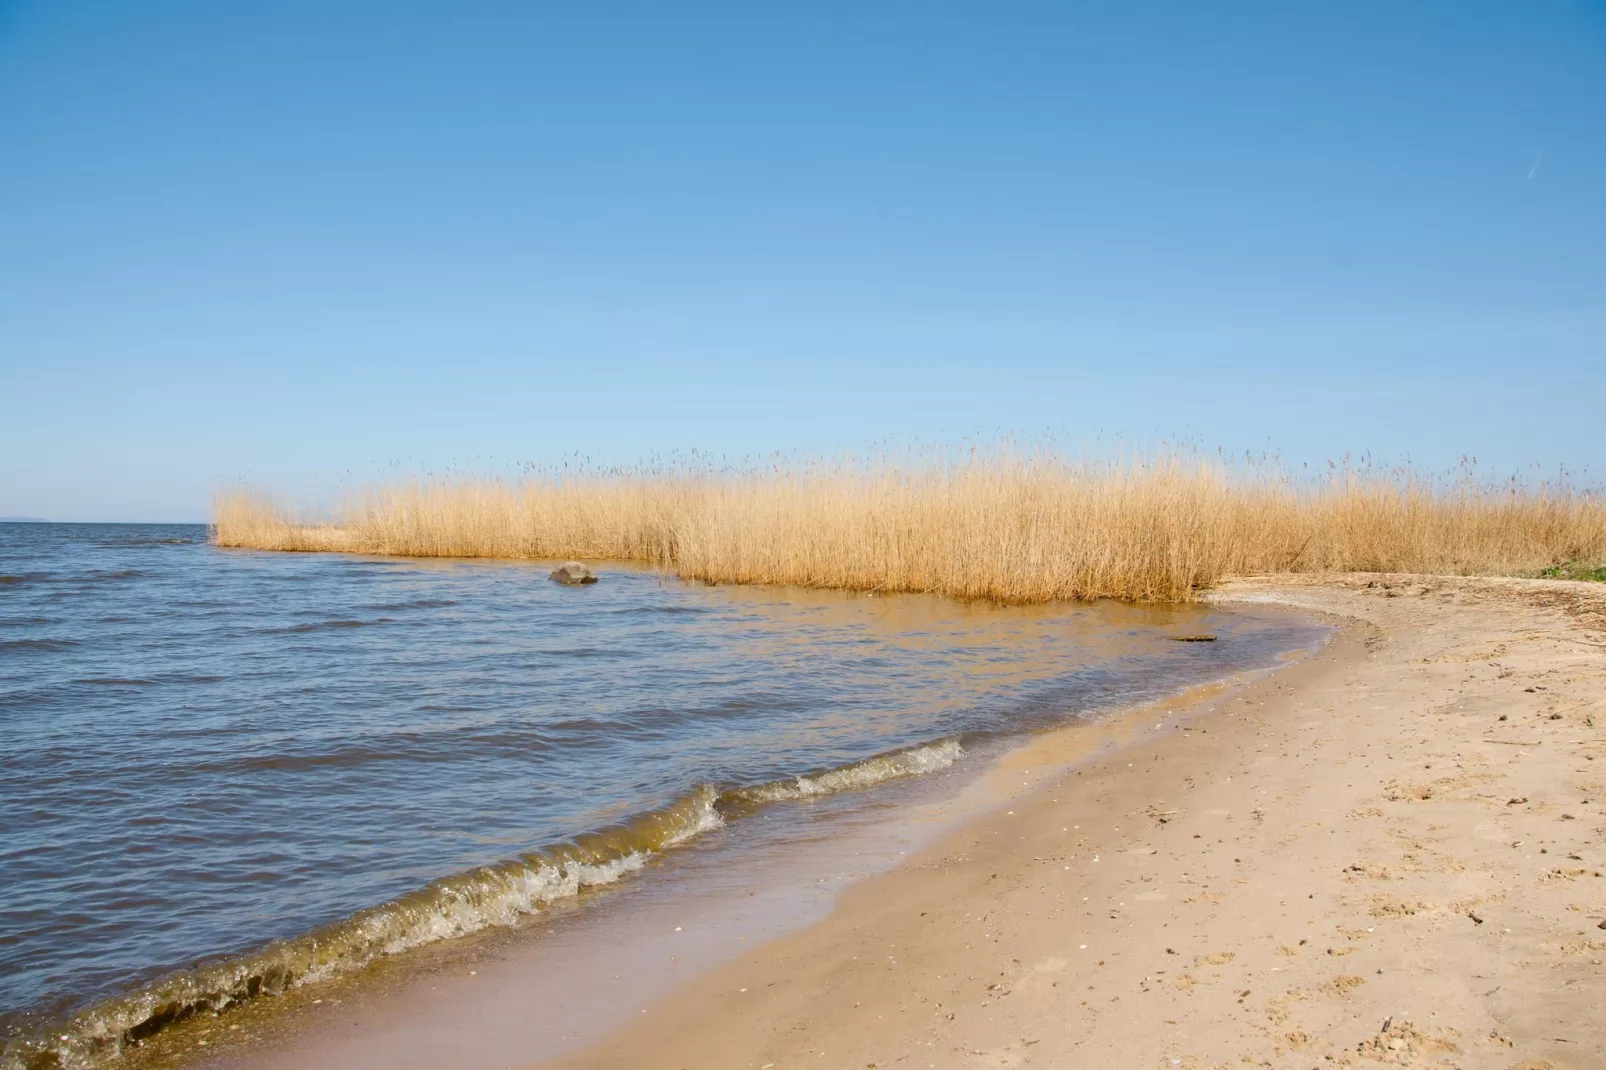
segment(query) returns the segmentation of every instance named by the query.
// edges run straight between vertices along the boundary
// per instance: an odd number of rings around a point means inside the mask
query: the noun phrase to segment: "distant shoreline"
[[[210,521],[141,521],[67,520],[22,516],[0,516],[0,523],[21,524],[38,524],[60,526],[105,527],[109,526],[126,527],[197,527],[206,528],[211,526]]]

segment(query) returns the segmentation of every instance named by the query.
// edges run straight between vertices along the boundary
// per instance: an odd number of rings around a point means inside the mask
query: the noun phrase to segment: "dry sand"
[[[1232,582],[1219,598],[1281,601],[1331,613],[1351,623],[1324,652],[1242,689],[1179,732],[1153,733],[1098,761],[1078,763],[891,872],[849,889],[829,919],[721,966],[648,1009],[634,1026],[551,1068],[653,1068],[1242,1067],[1412,1066],[1517,1068],[1606,1067],[1606,605],[1606,589],[1559,582],[1357,576]]]

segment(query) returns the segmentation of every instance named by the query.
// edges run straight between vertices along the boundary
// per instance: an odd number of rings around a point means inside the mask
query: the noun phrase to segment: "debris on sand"
[[[1458,1046],[1444,1033],[1424,1034],[1406,1020],[1396,1021],[1391,1018],[1385,1020],[1379,1033],[1358,1044],[1358,1052],[1364,1058],[1382,1063],[1404,1066],[1426,1065],[1427,1061],[1439,1055],[1459,1052]]]

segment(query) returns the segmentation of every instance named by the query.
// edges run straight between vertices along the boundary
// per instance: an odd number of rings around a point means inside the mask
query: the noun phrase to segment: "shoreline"
[[[714,856],[698,860],[699,849],[667,859],[649,889],[602,901],[534,934],[513,932],[434,951],[431,964],[386,962],[348,984],[289,993],[260,1008],[247,1007],[175,1040],[182,1046],[210,1043],[209,1058],[171,1063],[158,1047],[139,1054],[137,1065],[275,1068],[308,1065],[363,1067],[512,1066],[527,1062],[537,1050],[552,1058],[575,1054],[629,1023],[636,1013],[710,970],[717,970],[749,948],[804,930],[830,915],[840,892],[898,867],[908,856],[990,812],[1012,806],[1055,771],[1096,763],[1152,734],[1177,732],[1255,680],[1281,673],[1332,641],[1325,627],[1321,644],[1286,650],[1282,663],[1248,669],[1085,719],[1004,739],[949,788],[943,775],[883,785],[872,794],[835,796],[842,809],[820,800],[813,833],[784,843],[707,846]],[[734,849],[742,873],[716,871]]]
[[[1098,720],[1029,735],[1005,752],[994,752],[966,789],[986,796],[935,820],[903,850],[868,844],[882,858],[815,890],[797,864],[765,875],[770,892],[791,893],[794,920],[734,938],[726,917],[620,909],[632,896],[565,918],[568,963],[597,976],[574,988],[547,956],[561,936],[476,940],[440,950],[413,980],[354,978],[351,986],[231,1014],[129,1058],[130,1067],[266,1067],[308,1065],[613,1067],[1095,1065],[1440,1065],[1538,1068],[1588,1066],[1606,1043],[1589,1007],[1606,995],[1599,969],[1606,943],[1606,882],[1590,876],[1606,866],[1606,789],[1592,760],[1606,756],[1595,722],[1606,709],[1606,591],[1568,582],[1357,575],[1233,581],[1211,597],[1224,604],[1277,604],[1342,623],[1336,635],[1292,665],[1246,672]],[[661,983],[626,991],[628,1010],[554,1048],[541,1031],[574,1028],[573,1009],[605,995],[607,970],[656,972]],[[1534,954],[1492,966],[1446,935],[1462,924],[1488,937],[1498,916],[1503,948],[1526,938]],[[1546,816],[1572,836],[1566,850],[1532,832],[1490,845],[1483,806],[1501,823]],[[1535,876],[1546,911],[1534,933],[1530,890],[1508,871],[1511,851],[1528,843],[1523,863],[1562,863]],[[1570,732],[1568,750],[1531,738],[1529,717],[1493,720],[1499,702],[1530,703],[1538,732]],[[596,957],[598,931],[624,918],[627,941]],[[1484,740],[1487,722],[1519,725],[1520,740]],[[1451,999],[1404,999],[1425,986],[1449,986]],[[1301,918],[1296,891],[1306,891],[1304,924],[1320,934],[1280,932]],[[1530,1002],[1553,1007],[1548,1022],[1517,1013]],[[1427,980],[1399,940],[1433,960]],[[1145,942],[1158,934],[1170,941],[1155,964]],[[1466,985],[1493,977],[1489,990],[1482,1005]],[[1526,931],[1499,914],[1520,902]],[[1131,1034],[1154,1048],[1133,1062]],[[1521,773],[1521,785],[1475,791]],[[795,900],[806,891],[815,902],[800,918]],[[1531,974],[1584,970],[1550,982]]]
[[[1088,645],[1060,649],[1044,668],[1056,682],[1050,693],[1072,701],[1065,709],[1029,688],[998,704],[1015,722],[1008,728],[969,716],[969,724],[932,729],[946,734],[924,737],[938,742],[835,768],[822,775],[773,781],[760,777],[713,800],[716,811],[723,800],[742,819],[727,830],[722,824],[690,850],[693,855],[723,854],[727,865],[776,870],[762,881],[770,886],[782,881],[782,872],[798,877],[796,864],[776,865],[776,835],[763,830],[773,825],[782,839],[795,841],[805,825],[816,825],[813,835],[823,840],[832,836],[820,819],[831,809],[879,811],[882,815],[900,809],[912,798],[932,801],[985,772],[1003,746],[1017,746],[1023,737],[1041,729],[1024,727],[1062,720],[1070,709],[1098,710],[1099,717],[1164,690],[1232,671],[1237,666],[1266,666],[1280,650],[1317,645],[1328,629],[1311,625],[1305,614],[1273,610],[1211,614],[1209,610],[1133,612],[1118,606],[1108,611],[1074,608],[1064,620],[1055,612],[1050,625],[1083,628],[1082,617],[1091,621]],[[518,860],[486,870],[470,870],[431,882],[421,890],[309,933],[242,955],[220,956],[95,1006],[83,1017],[86,1027],[61,1031],[64,1043],[95,1028],[107,1036],[131,1021],[139,1023],[140,1044],[124,1054],[129,1065],[185,1065],[202,1055],[214,1057],[243,1051],[239,1042],[271,1034],[277,1044],[288,1039],[289,1027],[307,1005],[321,1006],[325,1015],[337,1006],[351,1007],[383,989],[406,988],[408,975],[451,969],[451,963],[480,954],[518,954],[520,940],[545,946],[562,937],[547,931],[546,919],[569,910],[558,906],[569,898],[545,903],[537,913],[508,927],[508,939],[500,932],[447,934],[446,946],[434,951],[418,946],[402,955],[368,955],[366,963],[345,952],[350,944],[360,953],[381,939],[419,929],[444,916],[449,923],[462,912],[444,913],[433,908],[467,877],[478,890],[490,878],[500,877],[512,866],[527,876],[531,868]],[[1118,627],[1105,638],[1104,630],[1125,621],[1159,659],[1142,671],[1080,681],[1071,669],[1084,663],[1097,665],[1129,645]],[[287,960],[292,969],[337,958],[343,968],[310,977],[316,984],[296,985],[294,975],[282,980],[276,991],[262,990],[271,999],[244,998],[257,995],[247,987],[255,976],[266,977],[275,963]],[[1230,640],[1214,647],[1187,647],[1160,641],[1166,628],[1180,623],[1181,630],[1211,630]],[[895,864],[897,851],[879,851],[867,844],[855,859],[844,860],[843,870],[861,875]],[[887,778],[936,788],[882,786],[873,792],[846,791],[840,804],[823,801],[837,790]],[[681,840],[677,828],[661,828],[656,811],[628,824],[657,839]],[[596,946],[619,950],[617,937],[632,939],[628,925],[613,934],[581,921],[597,939]],[[943,770],[960,751],[946,737],[950,730],[976,753],[950,776]],[[656,899],[666,870],[653,865],[653,878],[627,898],[645,896]],[[872,608],[878,621],[894,611],[893,599],[848,605]],[[615,898],[599,888],[588,888],[574,898],[589,905]],[[600,861],[584,836],[565,855],[583,852],[586,865]],[[797,910],[786,906],[780,931],[797,926]],[[668,871],[684,870],[685,864],[668,860],[683,855],[679,849],[664,854]],[[606,846],[616,846],[625,826],[609,826]],[[999,670],[984,664],[975,679],[983,682],[995,679]],[[1041,612],[1026,611],[1027,632],[1039,629]],[[708,596],[725,600],[733,595],[744,604],[754,597],[743,591]],[[949,686],[950,697],[971,688],[967,678]],[[899,695],[874,696],[877,706],[903,702]],[[66,1062],[77,1062],[73,1046],[62,1044]],[[154,1014],[161,1029],[146,1028],[142,1022]],[[749,939],[767,938],[778,930],[774,925]],[[939,676],[946,659],[925,667]],[[801,806],[783,805],[772,809],[767,803],[804,801]],[[918,769],[902,769],[907,760],[921,759]],[[707,963],[706,951],[684,957]],[[755,829],[759,845],[772,844],[753,855]],[[801,879],[812,884],[819,874],[811,872]],[[910,680],[909,688],[924,687],[924,680]],[[919,772],[925,775],[899,778],[900,772]],[[549,1046],[537,1043],[535,1048],[545,1055]],[[810,905],[810,919],[823,912]],[[542,862],[538,876],[545,877],[548,866]],[[1084,695],[1104,695],[1089,703]],[[543,879],[536,892],[552,884]],[[840,597],[822,596],[835,605]],[[717,867],[697,863],[716,874]],[[634,1006],[634,992],[625,996]]]
[[[591,901],[525,930],[490,931],[402,959],[388,959],[347,980],[288,992],[260,1006],[249,1005],[134,1054],[131,1067],[249,1067],[260,1070],[309,1065],[361,1067],[430,1067],[449,1061],[472,1067],[517,1066],[539,1050],[554,1058],[583,1050],[630,1021],[639,1009],[757,945],[800,931],[830,915],[839,892],[898,866],[906,856],[993,810],[1012,804],[1054,769],[1096,761],[1157,730],[1175,731],[1249,681],[1283,670],[1281,663],[1242,670],[1098,716],[995,740],[968,773],[895,779],[866,794],[850,792],[816,798],[804,823],[779,841],[764,837],[738,844],[700,843],[664,859],[650,886],[587,894]],[[1287,650],[1283,659],[1301,660],[1321,645]],[[772,816],[793,827],[799,811],[777,811]]]
[[[687,983],[623,1029],[577,1055],[535,1064],[548,1070],[612,1067],[838,1067],[1372,1065],[1553,1068],[1606,1066],[1606,879],[1606,647],[1606,594],[1563,583],[1424,577],[1345,576],[1232,581],[1213,597],[1223,601],[1274,601],[1349,619],[1349,627],[1306,661],[1251,683],[1193,729],[1135,741],[1120,757],[1059,774],[1005,811],[976,819],[887,872],[848,888],[825,921],[762,946]]]

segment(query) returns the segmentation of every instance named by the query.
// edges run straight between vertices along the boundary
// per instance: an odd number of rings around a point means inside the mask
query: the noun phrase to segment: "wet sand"
[[[1051,735],[1006,760],[998,775],[1058,767],[1024,795],[843,893],[830,917],[715,968],[647,1007],[631,1026],[547,1068],[1040,1067],[1436,1066],[1510,1068],[1606,1066],[1606,621],[1606,592],[1581,583],[1355,576],[1321,581],[1299,577],[1229,583],[1218,598],[1284,602],[1335,615],[1350,624],[1321,654],[1241,688],[1181,729],[1155,732],[1068,768]]]
[[[468,1070],[494,1070],[578,1052],[631,1022],[654,1002],[744,952],[828,917],[841,890],[893,869],[905,858],[987,813],[1008,808],[1065,769],[1111,759],[1138,740],[1182,729],[1191,719],[1206,715],[1267,669],[1256,669],[1038,735],[999,741],[970,758],[975,765],[882,784],[869,793],[845,792],[764,813],[739,827],[740,842],[724,842],[728,827],[661,858],[647,881],[589,891],[530,925],[486,931],[381,961],[358,973],[245,1005],[217,1018],[202,1016],[157,1037],[133,1055],[130,1070],[287,1070],[307,1066],[338,1066],[352,1070],[425,1070],[447,1064]]]

